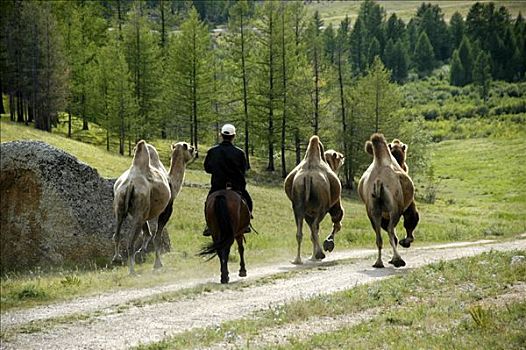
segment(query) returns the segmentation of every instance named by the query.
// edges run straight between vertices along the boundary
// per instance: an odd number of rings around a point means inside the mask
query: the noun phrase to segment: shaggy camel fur
[[[121,226],[125,218],[129,214],[132,218],[132,231],[127,240],[129,267],[130,274],[134,274],[135,256],[135,241],[140,234],[142,229],[150,234],[149,229],[148,220],[157,219],[169,203],[171,195],[169,181],[165,173],[156,168],[151,165],[149,150],[145,141],[141,139],[136,146],[132,166],[121,175],[114,184],[114,211],[117,221],[117,227],[114,235],[115,249],[114,262],[121,261],[119,246],[121,238],[120,236]],[[154,268],[162,266],[160,261],[159,248],[154,237],[156,257]],[[155,152],[158,160],[157,153],[152,145],[151,149]]]
[[[296,259],[292,262],[297,265],[302,263],[300,251],[303,234],[303,219],[309,225],[311,232],[311,239],[313,246],[313,253],[310,260],[320,260],[326,257],[319,244],[319,226],[326,214],[330,213],[333,224],[332,232],[324,242],[324,249],[331,252],[334,247],[334,236],[341,228],[341,223],[344,213],[341,204],[341,184],[337,176],[324,159],[324,147],[317,136],[312,136],[309,143],[304,159],[287,176],[284,183],[285,192],[292,203],[297,229],[296,237],[298,245]]]
[[[168,172],[160,160],[157,152],[154,146],[147,144],[150,160],[150,165],[157,169],[161,172],[166,175],[169,181],[171,196],[168,204],[165,209],[160,215],[158,219],[156,233],[153,237],[155,237],[160,241],[161,233],[170,218],[173,211],[173,202],[180,192],[184,179],[186,165],[195,159],[196,154],[194,148],[185,142],[180,142],[171,145],[171,159],[170,168]],[[144,255],[152,235],[149,230],[143,230],[145,237],[142,246],[137,253]],[[156,268],[162,267],[161,259],[156,257]],[[154,238],[154,245],[160,243]],[[155,253],[158,254],[157,248]]]
[[[406,231],[406,237],[399,242],[402,247],[409,248],[414,239],[413,232],[419,221],[419,215],[414,200],[403,213],[404,221],[404,227]],[[394,139],[388,146],[390,151],[396,161],[405,172],[409,175],[409,168],[406,162],[406,158],[408,146],[398,139]],[[373,150],[372,143],[366,143],[366,152],[373,155]],[[389,220],[383,217],[382,222],[382,228],[387,231]]]
[[[393,257],[389,262],[396,267],[405,266],[405,263],[399,254],[397,249],[398,241],[395,228],[403,213],[410,205],[414,199],[414,189],[413,182],[397,162],[390,152],[386,141],[382,134],[373,134],[370,140],[366,144],[366,151],[372,147],[373,153],[373,161],[361,178],[358,187],[358,193],[365,205],[369,219],[376,234],[376,242],[378,249],[378,257],[373,267],[381,268],[384,267],[381,256],[382,244],[381,230],[382,226],[382,219],[387,220],[387,230],[393,251]]]

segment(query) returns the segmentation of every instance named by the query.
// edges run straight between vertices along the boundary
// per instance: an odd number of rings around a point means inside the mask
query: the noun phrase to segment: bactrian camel
[[[334,236],[341,228],[341,223],[344,213],[341,204],[341,184],[337,176],[324,159],[324,147],[317,136],[311,136],[304,159],[287,176],[284,183],[284,187],[286,194],[292,203],[297,229],[296,233],[297,245],[297,254],[293,264],[301,264],[301,243],[303,235],[303,219],[310,227],[313,250],[310,260],[322,260],[325,256],[319,242],[319,224],[329,212],[333,223],[332,232],[324,242],[324,249],[331,252],[334,247]]]
[[[393,250],[393,258],[388,262],[397,267],[406,266],[397,249],[398,241],[395,229],[402,215],[414,200],[414,186],[411,179],[398,163],[389,150],[386,140],[382,134],[374,133],[365,145],[366,151],[373,151],[373,161],[361,178],[358,187],[358,194],[365,204],[368,217],[376,234],[376,243],[378,250],[378,257],[373,267],[380,268],[384,267],[381,256],[382,244],[381,229],[384,225],[389,236],[389,240]]]
[[[187,164],[194,160],[196,155],[194,147],[190,146],[187,142],[178,142],[171,145],[171,159],[170,168],[168,172],[160,160],[157,152],[154,146],[147,144],[148,151],[150,156],[150,165],[157,169],[168,177],[171,195],[169,202],[165,209],[160,215],[158,219],[155,237],[161,237],[162,230],[163,230],[171,216],[173,211],[173,203],[180,191],[183,183]],[[150,231],[143,231],[145,235],[142,246],[137,253],[145,254],[149,242],[152,237]],[[159,257],[157,268],[163,266]]]
[[[127,249],[130,274],[134,274],[135,254],[135,242],[143,229],[146,235],[150,235],[148,220],[157,219],[166,208],[170,200],[171,196],[169,181],[166,173],[151,165],[149,151],[154,151],[158,160],[158,156],[153,146],[149,150],[145,141],[141,140],[137,143],[131,167],[118,178],[114,185],[114,212],[117,222],[114,238],[115,247],[114,262],[121,262],[119,246],[121,238],[121,226],[126,216],[130,215],[132,219],[132,230],[127,236]],[[160,259],[158,237],[154,237],[154,243],[156,254],[154,268],[162,266]]]

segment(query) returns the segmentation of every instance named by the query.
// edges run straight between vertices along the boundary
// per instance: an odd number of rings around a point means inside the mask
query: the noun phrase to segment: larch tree
[[[140,2],[135,2],[129,16],[129,22],[127,26],[123,28],[123,39],[128,66],[132,75],[135,91],[135,97],[138,107],[138,118],[137,123],[130,125],[128,142],[129,148],[129,153],[131,153],[131,148],[137,139],[151,137],[156,131],[160,129],[160,121],[156,112],[156,105],[158,101],[159,92],[160,68],[160,51],[158,43],[159,39],[157,35],[151,31],[147,22],[142,6],[145,6]]]
[[[170,63],[168,70],[169,80],[172,92],[168,102],[173,104],[171,107],[174,112],[177,122],[189,126],[188,130],[190,138],[190,142],[197,150],[199,146],[200,130],[201,124],[207,125],[212,112],[211,99],[211,94],[213,90],[214,70],[210,68],[212,64],[211,39],[206,24],[200,20],[196,9],[192,8],[187,19],[181,25],[180,32],[174,39],[173,45],[171,45],[168,59]],[[206,132],[209,128],[203,128]]]

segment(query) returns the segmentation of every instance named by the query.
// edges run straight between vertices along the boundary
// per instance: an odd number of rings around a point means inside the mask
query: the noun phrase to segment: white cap
[[[226,135],[234,135],[236,134],[236,130],[234,126],[231,124],[224,124],[221,130],[221,134]]]

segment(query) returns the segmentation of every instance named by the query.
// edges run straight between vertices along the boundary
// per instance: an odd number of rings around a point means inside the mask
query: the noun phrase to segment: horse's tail
[[[218,223],[219,229],[219,236],[211,243],[203,248],[199,254],[201,256],[211,255],[210,259],[219,252],[226,248],[228,248],[233,244],[234,238],[234,234],[229,212],[228,211],[227,201],[225,195],[219,195],[215,197],[214,206],[214,211],[216,219]]]

